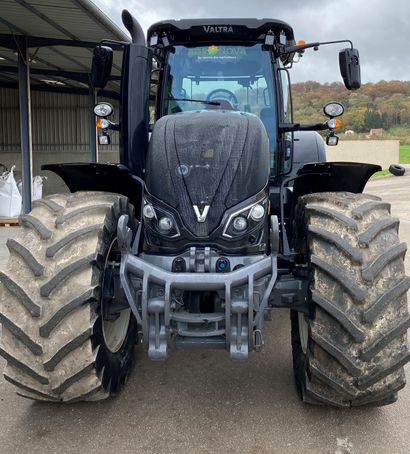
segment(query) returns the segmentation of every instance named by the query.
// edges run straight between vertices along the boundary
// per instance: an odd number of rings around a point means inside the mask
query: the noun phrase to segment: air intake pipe
[[[122,17],[123,24],[128,29],[133,42],[124,46],[121,86],[120,119],[121,130],[120,139],[120,162],[131,170],[135,175],[142,177],[145,166],[145,158],[148,147],[149,119],[150,119],[149,110],[150,83],[153,55],[151,49],[146,46],[144,33],[139,23],[127,10],[122,10]]]
[[[124,9],[122,12],[122,21],[124,25],[130,33],[132,39],[132,43],[143,46],[145,45],[145,36],[142,28],[138,21],[130,14],[130,12]]]

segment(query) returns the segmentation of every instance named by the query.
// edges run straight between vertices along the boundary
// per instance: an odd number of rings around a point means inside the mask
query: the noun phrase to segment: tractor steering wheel
[[[206,101],[216,101],[221,100],[228,101],[232,106],[232,108],[236,107],[238,103],[238,100],[234,93],[226,89],[216,89],[212,91],[207,95]]]

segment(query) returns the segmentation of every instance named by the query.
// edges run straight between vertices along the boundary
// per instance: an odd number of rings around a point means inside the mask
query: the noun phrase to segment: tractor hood
[[[177,210],[185,226],[196,236],[206,237],[219,225],[226,210],[255,195],[266,187],[269,176],[269,151],[267,134],[259,118],[251,114],[225,111],[201,111],[175,114],[162,117],[155,125],[151,139],[147,158],[146,175],[146,188],[149,193]]]

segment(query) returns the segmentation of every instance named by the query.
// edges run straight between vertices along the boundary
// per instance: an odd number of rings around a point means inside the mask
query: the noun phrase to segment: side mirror
[[[357,49],[346,48],[339,52],[339,62],[340,72],[343,78],[345,86],[348,90],[352,90],[360,88],[361,84],[360,63],[359,57],[359,53]]]
[[[111,72],[113,60],[113,51],[110,47],[102,46],[96,46],[93,52],[93,55],[91,73],[91,83],[93,87],[99,89],[103,89],[106,85]]]

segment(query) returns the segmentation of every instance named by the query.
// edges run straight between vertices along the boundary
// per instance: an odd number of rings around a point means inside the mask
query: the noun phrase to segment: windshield
[[[248,112],[257,115],[264,124],[268,134],[271,151],[271,164],[273,168],[273,155],[276,148],[276,104],[270,52],[262,50],[262,45],[258,43],[250,46],[238,45],[209,45],[196,47],[176,46],[174,53],[170,53],[168,59],[169,71],[165,89],[165,98],[164,113],[169,114],[206,109],[221,109]]]
[[[273,86],[269,53],[261,50],[261,43],[250,46],[215,45],[196,47],[177,46],[174,53],[170,53],[168,62],[170,66],[165,109],[166,114],[202,109],[219,108],[249,112],[259,116],[262,109],[273,106]]]

